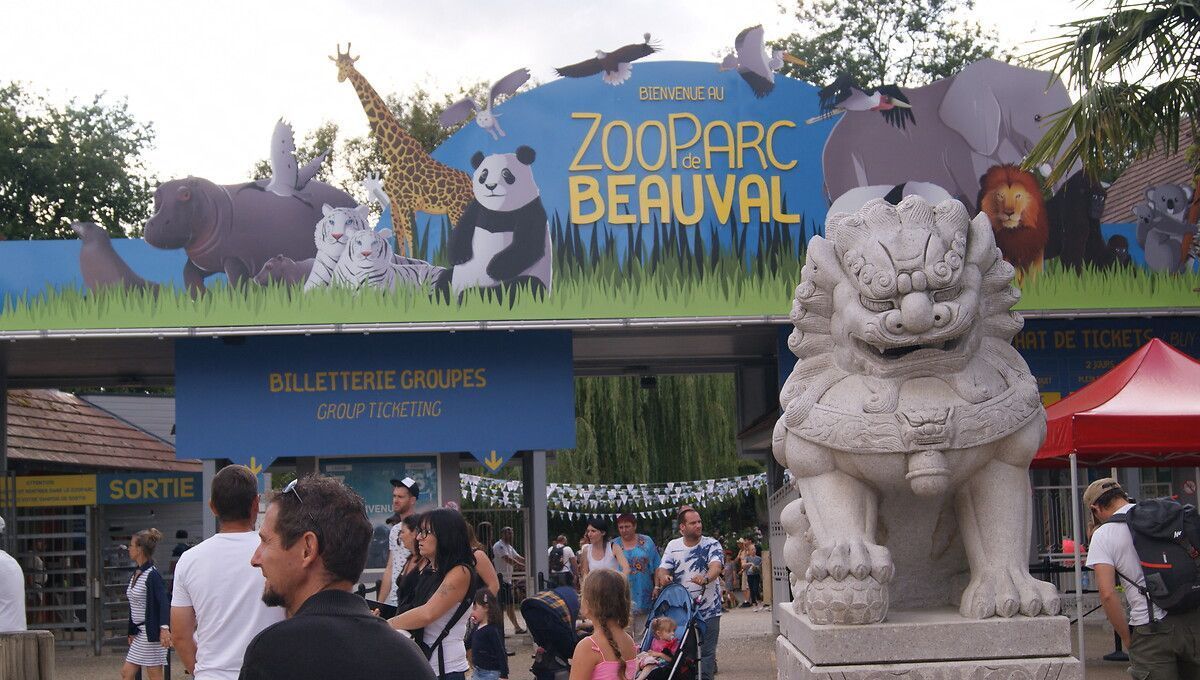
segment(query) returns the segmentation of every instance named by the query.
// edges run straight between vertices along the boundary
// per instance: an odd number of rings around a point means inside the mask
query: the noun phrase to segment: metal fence
[[[26,573],[26,608],[28,628],[52,630],[59,646],[90,646],[97,616],[94,600],[89,595],[94,566],[88,548],[95,508],[83,506],[22,508],[16,512],[15,555]]]
[[[491,556],[493,544],[499,539],[499,532],[504,527],[511,527],[514,532],[513,545],[524,558],[532,563],[531,551],[532,541],[529,530],[529,508],[488,508],[486,509],[463,509],[462,513],[468,523],[474,530],[478,539],[486,548],[486,552]],[[529,569],[514,567],[513,572],[514,595],[518,603],[528,595],[536,591],[536,574],[529,573]]]

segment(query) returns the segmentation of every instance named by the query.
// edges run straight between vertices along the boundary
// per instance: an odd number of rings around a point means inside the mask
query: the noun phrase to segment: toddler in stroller
[[[648,616],[655,625],[648,626],[640,648],[643,654],[653,650],[658,639],[659,621],[665,618],[673,623],[672,632],[684,631],[675,638],[674,653],[668,654],[670,661],[659,665],[652,665],[645,668],[648,672],[639,673],[638,680],[696,680],[698,676],[701,642],[704,625],[698,618],[696,602],[686,587],[677,583],[665,585],[652,605]]]
[[[636,680],[646,680],[655,669],[672,663],[679,650],[679,641],[676,636],[677,624],[668,616],[662,616],[652,620],[650,627],[654,637],[649,650],[643,651],[638,654],[638,661],[639,673]]]

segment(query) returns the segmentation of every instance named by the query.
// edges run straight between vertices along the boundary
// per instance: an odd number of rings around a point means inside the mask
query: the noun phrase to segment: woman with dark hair
[[[420,527],[416,534],[416,543],[421,555],[429,564],[427,575],[419,580],[411,609],[388,620],[394,628],[413,632],[414,641],[418,642],[439,680],[464,680],[468,667],[464,642],[469,612],[474,595],[472,588],[475,578],[475,559],[470,545],[467,525],[461,514],[454,510],[440,508],[422,515]]]
[[[588,521],[584,537],[587,543],[581,552],[580,566],[581,578],[596,569],[609,569],[625,575],[629,574],[629,566],[623,550],[610,540],[611,528],[607,520],[600,518],[594,518]]]
[[[423,516],[417,512],[402,518],[398,539],[405,548],[410,552],[410,556],[396,579],[394,586],[397,598],[397,612],[402,613],[413,607],[412,599],[423,572],[428,565],[428,561],[422,557],[416,540],[416,536],[420,529]]]
[[[139,532],[133,536],[128,547],[129,556],[137,565],[126,591],[130,612],[128,623],[128,641],[130,646],[121,673],[123,680],[134,680],[140,669],[145,669],[148,680],[161,680],[167,659],[167,652],[172,643],[170,629],[170,603],[162,577],[153,563],[153,553],[163,534],[158,529],[152,528]]]
[[[480,586],[487,587],[493,595],[498,595],[500,586],[499,577],[495,568],[487,552],[487,548],[479,540],[472,526],[468,523],[468,532],[470,543],[475,560],[476,570]]]

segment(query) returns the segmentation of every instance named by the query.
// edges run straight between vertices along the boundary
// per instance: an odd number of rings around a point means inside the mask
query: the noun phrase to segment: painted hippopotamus
[[[159,186],[155,194],[155,212],[145,224],[144,239],[151,246],[167,250],[184,248],[189,256],[182,275],[189,290],[204,291],[204,278],[216,273],[224,272],[233,285],[241,285],[253,277],[273,257],[281,255],[298,262],[316,256],[313,228],[323,217],[322,204],[337,207],[353,207],[357,204],[350,195],[325,183],[311,181],[291,196],[281,196],[265,189],[267,180],[231,185],[219,185],[201,178],[190,177],[169,181]]]

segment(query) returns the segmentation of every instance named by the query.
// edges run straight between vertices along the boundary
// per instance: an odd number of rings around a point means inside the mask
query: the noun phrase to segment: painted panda
[[[493,288],[504,286],[529,285],[542,296],[550,291],[552,275],[552,247],[547,216],[531,167],[536,155],[533,148],[521,146],[513,153],[486,155],[477,151],[470,160],[473,168],[472,184],[474,197],[450,233],[448,247],[452,267],[449,284],[452,291],[457,294],[471,288]]]

